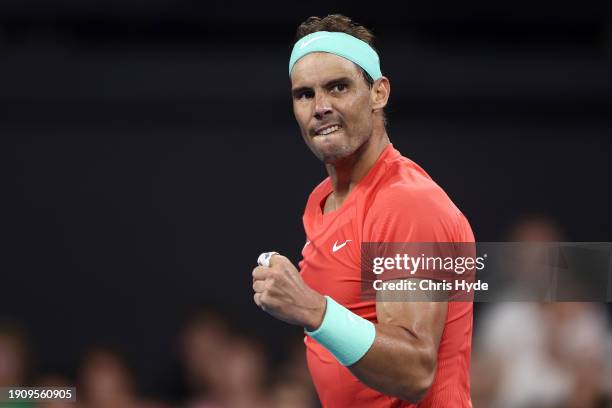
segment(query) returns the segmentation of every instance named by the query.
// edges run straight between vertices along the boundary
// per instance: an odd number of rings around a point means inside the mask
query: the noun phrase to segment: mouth
[[[336,132],[343,128],[341,127],[343,126],[336,124],[330,124],[332,125],[327,125],[316,130],[315,132],[315,136],[319,136],[328,135]]]

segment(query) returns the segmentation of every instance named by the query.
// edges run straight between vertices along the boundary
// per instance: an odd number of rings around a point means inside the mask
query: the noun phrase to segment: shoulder
[[[404,215],[412,215],[411,218],[455,217],[461,212],[444,191],[418,164],[407,158],[402,157],[387,164],[385,175],[381,180],[375,195],[371,201],[370,212],[377,216],[383,213],[392,213]]]
[[[401,156],[388,163],[384,177],[380,180],[375,192],[369,199],[370,203],[366,218],[366,223],[370,224],[370,231],[381,233],[385,236],[392,236],[412,241],[424,241],[428,240],[439,241],[456,241],[458,230],[466,228],[467,221],[462,213],[445,192],[419,165],[407,158]]]

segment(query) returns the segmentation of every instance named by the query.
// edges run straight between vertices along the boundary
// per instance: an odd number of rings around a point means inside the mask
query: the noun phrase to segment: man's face
[[[318,52],[306,55],[295,64],[291,74],[293,110],[305,142],[318,158],[328,164],[333,164],[351,155],[369,139],[372,133],[372,109],[371,90],[357,66],[351,61],[330,53]]]

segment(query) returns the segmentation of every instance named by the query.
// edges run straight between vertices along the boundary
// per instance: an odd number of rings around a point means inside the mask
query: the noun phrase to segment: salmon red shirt
[[[432,180],[424,170],[389,144],[363,179],[355,186],[339,209],[323,214],[323,208],[326,199],[333,190],[329,177],[316,187],[309,196],[303,219],[306,235],[306,241],[299,266],[302,277],[308,285],[323,295],[328,295],[357,315],[376,323],[375,301],[361,298],[361,242],[475,242],[468,221],[440,187]],[[380,393],[362,383],[328,351],[309,336],[305,336],[308,366],[323,408],[388,408],[392,407],[471,408],[469,374],[472,327],[472,302],[448,302],[447,316],[438,351],[437,366],[434,382],[424,399],[416,405]]]

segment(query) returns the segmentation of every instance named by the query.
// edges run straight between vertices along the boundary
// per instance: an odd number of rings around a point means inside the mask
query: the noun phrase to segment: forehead
[[[331,53],[321,52],[314,52],[306,55],[296,62],[291,72],[292,87],[312,86],[325,83],[330,80],[341,77],[357,77],[359,73],[357,66],[351,61]]]

